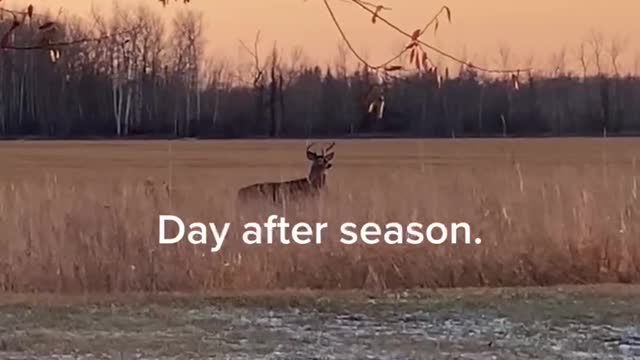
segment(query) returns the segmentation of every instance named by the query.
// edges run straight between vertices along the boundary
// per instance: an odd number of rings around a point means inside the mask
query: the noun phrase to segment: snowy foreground
[[[407,294],[370,299],[365,296],[335,298],[319,296],[295,297],[245,300],[237,298],[182,300],[93,305],[26,305],[20,302],[1,305],[0,310],[0,359],[352,359],[640,359],[640,291],[635,288],[616,287],[608,291],[602,290],[466,291],[415,295]]]

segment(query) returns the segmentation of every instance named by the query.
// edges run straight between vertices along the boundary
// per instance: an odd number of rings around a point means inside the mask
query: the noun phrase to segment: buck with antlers
[[[318,154],[310,150],[314,143],[307,146],[306,153],[307,158],[311,163],[310,171],[307,177],[283,182],[276,182],[260,183],[248,186],[239,190],[238,195],[239,200],[244,201],[254,199],[268,199],[276,203],[280,203],[286,200],[293,200],[313,197],[319,194],[325,185],[326,179],[326,171],[332,167],[331,161],[334,158],[335,152],[329,152],[335,145],[335,141],[328,148],[323,149],[322,153]]]

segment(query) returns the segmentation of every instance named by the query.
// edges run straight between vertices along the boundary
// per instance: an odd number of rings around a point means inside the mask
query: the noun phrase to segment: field
[[[377,290],[422,287],[549,285],[566,283],[637,282],[640,278],[640,226],[636,221],[640,207],[637,184],[640,143],[633,139],[550,140],[466,140],[400,141],[390,140],[337,142],[335,163],[328,176],[328,192],[318,202],[278,209],[253,206],[237,209],[234,200],[238,188],[251,183],[307,176],[308,166],[303,141],[258,142],[8,142],[0,145],[0,158],[6,170],[0,176],[0,233],[4,234],[0,249],[0,289],[11,292],[47,291],[60,293],[138,291],[246,290],[296,288]],[[383,224],[394,221],[401,223],[469,222],[473,238],[482,238],[482,244],[408,245],[341,245],[339,224],[349,221],[359,224],[371,221]],[[241,240],[242,224],[248,221],[264,222],[270,213],[285,215],[289,221],[326,222],[330,225],[322,245],[245,245]],[[212,254],[210,245],[190,245],[186,239],[177,245],[158,245],[158,214],[175,214],[187,221],[234,223],[221,251]]]
[[[308,172],[304,141],[7,142],[0,144],[0,159],[5,170],[0,175],[0,291],[4,292],[0,315],[0,353],[21,360],[26,352],[111,354],[109,349],[153,357],[178,355],[233,354],[234,358],[252,358],[279,353],[282,358],[309,358],[327,350],[335,359],[370,355],[388,359],[465,357],[534,358],[554,356],[621,356],[624,336],[638,337],[638,283],[640,279],[640,233],[637,177],[640,143],[636,139],[609,139],[337,141],[335,163],[328,176],[328,190],[318,201],[279,208],[235,204],[236,190],[252,183],[302,177]],[[356,223],[467,222],[480,244],[346,245],[339,243],[339,224],[350,221]],[[285,215],[289,222],[326,222],[330,225],[322,245],[246,245],[241,242],[242,223],[250,221],[264,222],[270,213]],[[158,245],[158,218],[160,214],[175,214],[187,221],[234,223],[220,252],[210,252],[211,245]],[[125,295],[140,292],[192,294],[185,298],[118,303]],[[590,290],[488,290],[495,287],[556,286],[598,284]],[[77,304],[78,299],[100,299],[105,305]],[[486,290],[443,290],[443,288],[480,287]],[[270,294],[256,297],[238,295],[248,292]],[[608,349],[608,338],[619,344]]]
[[[592,287],[438,290],[411,291],[371,298],[359,292],[342,292],[278,291],[266,293],[149,296],[145,295],[72,297],[42,296],[5,296],[0,303],[0,358],[16,360],[77,359],[390,359],[631,359],[640,355],[640,287],[627,285],[621,286],[608,285]]]

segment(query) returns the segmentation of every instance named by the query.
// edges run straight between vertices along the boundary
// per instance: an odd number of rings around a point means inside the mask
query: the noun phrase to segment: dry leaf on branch
[[[421,35],[421,31],[422,30],[418,29],[414,31],[411,37],[411,38],[413,42],[417,42],[420,35]]]
[[[49,31],[54,29],[55,27],[55,23],[51,21],[44,23],[43,25],[39,26],[39,30],[44,31]]]
[[[385,71],[391,72],[396,71],[402,70],[403,68],[402,66],[396,65],[394,66],[389,66],[385,68]]]

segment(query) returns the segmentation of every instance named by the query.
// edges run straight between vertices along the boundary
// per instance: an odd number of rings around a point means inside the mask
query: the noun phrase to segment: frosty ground
[[[83,298],[17,295],[4,297],[0,309],[0,359],[193,359],[197,358],[254,359],[488,359],[559,358],[629,359],[640,358],[640,286],[607,285],[603,286],[505,289],[430,290],[371,295],[361,292],[318,293],[314,292],[276,292],[256,294],[164,295],[136,295]]]

